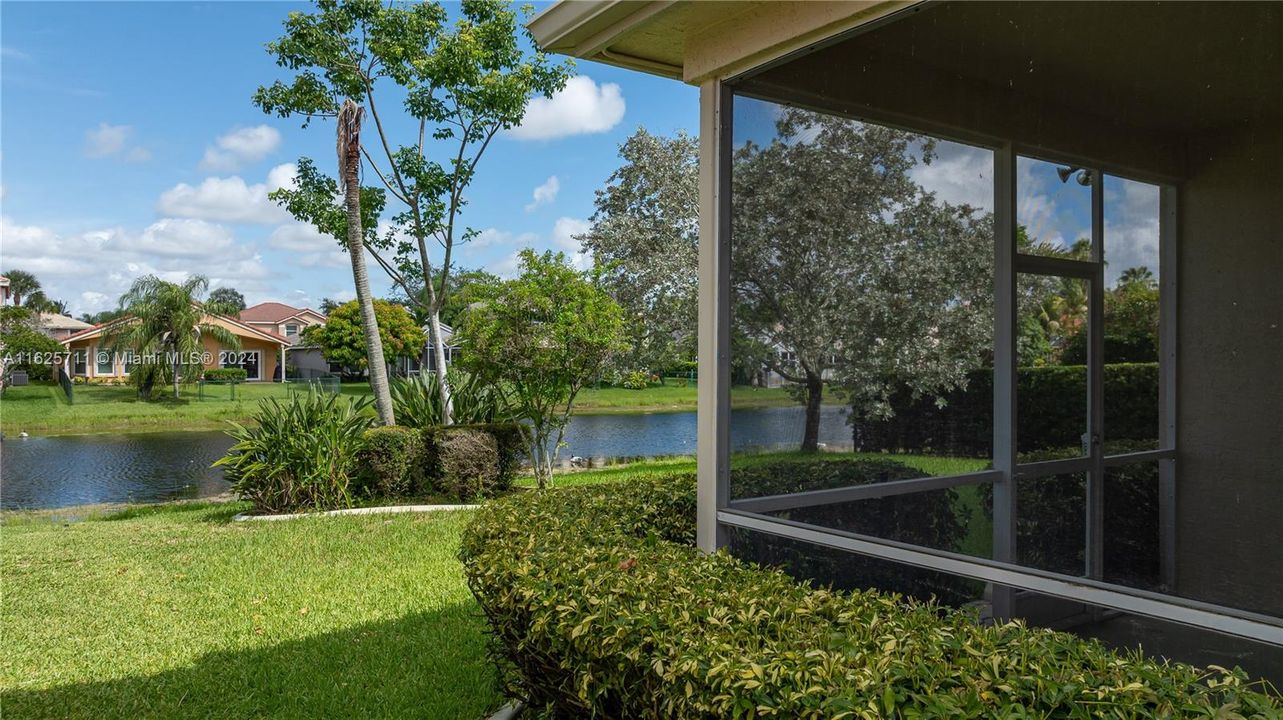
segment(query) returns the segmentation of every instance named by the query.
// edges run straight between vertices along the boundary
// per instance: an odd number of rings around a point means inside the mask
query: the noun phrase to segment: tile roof
[[[272,302],[265,302],[247,308],[238,315],[241,322],[262,322],[271,323],[278,322],[301,313],[305,309],[297,308],[282,303]]]

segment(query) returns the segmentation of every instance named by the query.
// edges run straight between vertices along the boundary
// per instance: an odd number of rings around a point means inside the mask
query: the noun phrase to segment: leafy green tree
[[[240,348],[239,338],[222,326],[205,321],[206,313],[199,299],[208,287],[207,277],[196,275],[181,283],[170,282],[148,275],[137,279],[120,299],[120,308],[126,312],[104,335],[113,352],[131,351],[144,358],[144,364],[154,364],[167,359],[172,379],[174,400],[178,400],[180,380],[198,380],[203,372],[202,354],[205,350],[202,337],[211,337],[225,350],[235,351]],[[146,396],[151,388],[139,388]],[[143,374],[154,377],[152,370],[146,370]]]
[[[538,254],[528,249],[520,253],[521,275],[492,289],[464,313],[457,336],[465,351],[458,362],[481,380],[505,388],[515,415],[531,424],[532,437],[531,458],[540,489],[551,485],[554,463],[579,392],[599,374],[612,357],[626,348],[623,310],[600,285],[597,279],[575,270],[562,252]]]
[[[324,358],[329,362],[338,364],[346,368],[366,370],[368,366],[366,343],[359,302],[354,300],[337,307],[329,314],[326,324],[309,326],[303,330],[303,340],[321,347]],[[417,357],[426,340],[423,331],[404,306],[382,300],[372,300],[382,346],[388,358]]]
[[[208,309],[217,313],[235,317],[246,308],[246,303],[242,294],[234,288],[228,287],[219,287],[210,292],[206,304]]]
[[[118,308],[101,311],[96,313],[82,313],[78,319],[84,322],[96,325],[106,323],[121,317],[125,314],[124,310]]]
[[[770,368],[793,384],[806,409],[801,449],[816,451],[824,382],[831,376],[859,416],[890,414],[889,396],[904,384],[917,393],[944,392],[965,382],[966,373],[978,365],[992,324],[991,304],[992,220],[969,207],[943,204],[917,184],[909,173],[918,162],[931,163],[935,146],[930,140],[893,129],[797,109],[785,109],[777,120],[775,138],[765,146],[750,141],[736,151],[733,162],[733,217],[731,269],[734,320],[737,330],[774,351],[763,354]]]
[[[490,0],[465,0],[459,7],[459,19],[451,24],[441,3],[383,3],[378,0],[318,1],[314,12],[292,12],[285,22],[285,33],[267,47],[279,64],[295,73],[291,79],[258,88],[253,100],[263,111],[283,117],[334,117],[346,100],[362,101],[374,121],[373,141],[360,146],[368,169],[397,204],[390,221],[391,229],[368,246],[375,259],[409,298],[427,314],[432,331],[439,387],[448,419],[451,414],[439,317],[448,300],[454,248],[476,234],[460,222],[466,190],[476,176],[478,164],[496,133],[520,123],[528,101],[536,95],[549,96],[565,84],[569,65],[552,65],[542,53],[525,51],[529,36],[520,23],[522,16],[507,3]],[[399,101],[410,123],[383,122],[382,102]],[[394,138],[394,127],[413,127],[407,138]],[[436,263],[430,257],[430,244],[439,244],[442,254]],[[333,204],[333,194],[314,197],[313,204]],[[413,290],[416,281],[425,287],[422,293]]]
[[[26,370],[32,380],[47,380],[51,378],[54,361],[66,351],[60,343],[41,332],[35,312],[28,306],[0,306],[0,390],[9,373],[14,370]]]
[[[603,284],[628,314],[630,350],[620,357],[621,370],[639,369],[660,370],[693,357],[697,310],[698,266],[698,141],[682,131],[672,138],[653,135],[641,127],[619,147],[623,164],[610,176],[605,187],[597,191],[591,229],[581,238],[584,249],[591,251],[602,272]]]
[[[320,313],[327,316],[335,310],[340,304],[340,303],[331,298],[326,297],[321,300],[318,309]]]

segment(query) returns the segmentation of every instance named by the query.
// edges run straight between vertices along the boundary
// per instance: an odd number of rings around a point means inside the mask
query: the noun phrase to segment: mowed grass
[[[154,401],[140,401],[134,387],[87,384],[74,386],[73,401],[69,403],[59,385],[37,384],[8,388],[0,398],[0,429],[7,433],[83,433],[119,431],[222,429],[227,420],[248,420],[257,409],[261,400],[272,397],[283,399],[300,386],[278,383],[245,383],[236,386],[234,401],[228,385],[206,386],[203,401],[196,386],[181,386],[179,400],[175,401],[163,387],[153,392]],[[369,389],[365,383],[344,383],[339,391],[346,396],[369,395]]]
[[[196,386],[183,386],[176,402],[160,387],[154,393],[155,401],[139,401],[134,387],[91,384],[75,385],[70,404],[58,385],[38,384],[8,388],[0,398],[0,430],[13,435],[23,431],[36,434],[222,429],[227,421],[249,422],[263,398],[286,398],[294,385],[279,383],[246,383],[237,385],[234,400],[229,385],[207,386],[202,400]],[[670,385],[637,390],[610,387],[585,389],[575,403],[576,415],[696,411],[697,387]],[[784,389],[737,387],[732,389],[732,407],[746,409],[797,405]],[[339,392],[348,397],[370,396],[370,388],[365,382],[343,383]]]
[[[484,622],[467,588],[455,553],[470,512],[320,518],[281,522],[230,522],[244,503],[159,505],[66,525],[29,515],[1,528],[0,573],[4,579],[0,697],[4,718],[94,718],[369,717],[480,718],[501,702],[484,653]]]

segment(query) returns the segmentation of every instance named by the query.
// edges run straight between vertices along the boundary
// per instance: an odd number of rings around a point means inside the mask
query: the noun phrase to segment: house
[[[431,340],[432,336],[431,325],[429,323],[422,326],[422,331],[427,339],[421,353],[420,357],[402,357],[395,360],[393,366],[393,373],[403,376],[411,376],[419,374],[425,367],[428,372],[436,372],[436,357]],[[452,364],[458,351],[458,347],[452,342],[455,331],[454,327],[441,322],[441,333],[445,344],[444,353],[447,366]]]
[[[286,364],[291,376],[297,374],[302,377],[314,377],[330,373],[332,370],[323,358],[319,347],[306,344],[301,337],[305,328],[315,325],[323,325],[327,319],[325,315],[310,308],[299,308],[276,302],[265,302],[247,308],[238,315],[240,321],[254,328],[269,331],[284,337],[291,342],[286,354]]]
[[[0,276],[0,306],[8,302],[11,296],[10,279],[4,276]]]
[[[1173,659],[1244,667],[1251,675],[1283,679],[1283,356],[1283,10],[1269,3],[797,2],[563,2],[536,16],[528,25],[540,48],[697,85],[700,105],[699,546],[763,558],[764,546],[796,548],[802,558],[856,558],[890,590],[908,573],[970,584],[983,615],[1063,628]],[[730,411],[732,225],[737,221],[733,171],[746,144],[809,143],[817,136],[782,128],[778,119],[792,112],[812,131],[831,121],[903,132],[940,143],[938,173],[966,166],[954,179],[992,218],[992,332],[983,349],[992,371],[992,404],[980,403],[993,438],[985,471],[760,497],[737,494],[731,456],[737,420]],[[1033,460],[1019,450],[1031,437],[1017,391],[1019,287],[1037,277],[1079,287],[1087,305],[1086,395],[1063,398],[1080,413],[1081,445],[1054,459]],[[1126,450],[1111,449],[1111,409],[1121,400],[1105,388],[1103,292],[1109,277],[1140,255],[1157,275],[1159,362],[1147,391],[1156,407],[1149,437]],[[877,533],[858,523],[861,503],[926,500],[945,492],[992,497],[983,548],[940,547]],[[1035,231],[1030,207],[1048,201],[1076,209],[1089,258],[1052,257],[1018,245],[1022,229]],[[1146,228],[1143,235],[1121,230],[1118,200],[1133,193]],[[1061,510],[1039,515],[1038,499],[1060,492]],[[1056,554],[1040,553],[1056,536],[1065,540]],[[1117,570],[1144,564],[1143,580]],[[819,522],[816,507],[843,521]]]
[[[228,351],[210,336],[202,337],[204,364],[205,369],[225,367],[240,367],[246,370],[248,381],[280,381],[283,360],[290,343],[289,339],[271,330],[258,328],[230,317],[207,313],[202,322],[224,328],[240,339],[240,350]],[[112,353],[106,342],[106,334],[119,324],[131,322],[128,317],[117,320],[74,333],[60,340],[70,354],[70,375],[92,381],[116,382],[127,378],[129,374],[129,358],[127,353]]]
[[[39,316],[39,325],[43,332],[54,339],[61,340],[73,334],[92,328],[92,324],[60,314],[41,312]]]

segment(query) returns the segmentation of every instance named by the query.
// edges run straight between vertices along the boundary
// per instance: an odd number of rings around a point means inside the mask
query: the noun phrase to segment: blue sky
[[[35,272],[52,296],[68,301],[74,314],[109,308],[134,277],[149,272],[175,277],[195,271],[242,291],[251,303],[272,299],[301,306],[353,295],[350,268],[335,244],[296,225],[262,196],[290,176],[290,165],[300,156],[314,157],[324,168],[333,164],[333,125],[265,117],[249,101],[256,87],[283,76],[262,46],[277,36],[286,13],[307,7],[296,3],[5,3],[0,4],[0,215],[0,269],[19,267]],[[569,235],[583,231],[593,209],[593,195],[618,164],[617,146],[640,125],[663,135],[698,127],[697,90],[684,84],[582,61],[566,93],[532,111],[523,130],[500,137],[489,149],[469,194],[464,220],[483,234],[460,254],[462,265],[506,273],[520,247],[577,249]],[[373,267],[377,293],[387,293],[390,283]]]

